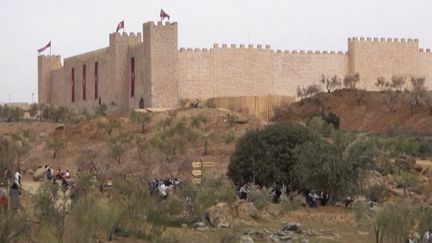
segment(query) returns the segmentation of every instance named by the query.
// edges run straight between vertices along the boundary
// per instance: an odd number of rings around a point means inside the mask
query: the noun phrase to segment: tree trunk
[[[204,148],[203,155],[207,155],[208,151],[208,137],[207,135],[204,139]]]

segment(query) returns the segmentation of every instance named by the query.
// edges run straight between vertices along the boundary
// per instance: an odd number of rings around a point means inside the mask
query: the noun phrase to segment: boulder
[[[243,235],[240,239],[240,243],[254,243],[254,241],[251,237],[247,235]]]
[[[248,118],[245,116],[238,114],[236,114],[234,119],[235,123],[242,124],[246,123],[248,122]]]
[[[300,223],[296,223],[290,222],[291,223],[287,223],[283,225],[282,231],[290,231],[298,233],[301,233],[301,227],[302,227]]]
[[[226,228],[230,227],[233,221],[233,217],[231,207],[226,203],[219,203],[214,206],[210,207],[205,213],[205,217],[211,226],[219,228]]]
[[[209,229],[207,225],[205,223],[201,222],[198,222],[193,224],[193,228],[198,231],[208,231]]]
[[[240,201],[235,202],[233,205],[234,214],[237,218],[244,219],[250,219],[255,217],[258,215],[258,211],[252,202],[249,202],[240,200]]]
[[[46,170],[42,167],[40,167],[36,169],[33,173],[32,177],[34,181],[41,181],[46,175]]]

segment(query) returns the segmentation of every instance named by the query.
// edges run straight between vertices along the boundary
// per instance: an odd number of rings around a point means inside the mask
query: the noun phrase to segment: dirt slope
[[[185,109],[168,112],[153,113],[153,118],[146,128],[146,132],[144,136],[146,141],[150,140],[155,134],[159,123],[169,116],[179,120],[185,117],[187,123],[192,116],[203,116],[207,118],[207,122],[202,127],[202,132],[212,134],[208,141],[208,154],[203,157],[204,144],[203,140],[199,140],[195,145],[189,143],[184,154],[178,154],[171,163],[162,162],[161,156],[150,156],[149,161],[138,161],[137,149],[133,137],[140,133],[140,127],[132,122],[126,117],[112,117],[121,121],[121,127],[113,132],[113,137],[127,134],[130,138],[130,143],[120,165],[109,156],[109,136],[105,131],[97,128],[98,118],[76,124],[65,125],[63,129],[56,129],[60,124],[50,123],[29,122],[11,123],[0,123],[0,134],[9,134],[24,128],[28,128],[34,130],[38,138],[34,143],[29,155],[25,157],[21,164],[23,170],[32,169],[47,164],[54,168],[68,169],[76,172],[78,159],[83,150],[90,149],[98,153],[97,159],[108,161],[112,167],[116,167],[136,173],[142,173],[155,165],[152,172],[155,176],[179,175],[183,178],[191,178],[192,162],[201,160],[215,162],[215,167],[206,168],[205,173],[209,175],[225,174],[229,159],[235,145],[235,141],[226,144],[225,140],[229,133],[233,134],[236,140],[248,130],[263,126],[263,122],[252,116],[245,116],[249,119],[247,123],[230,125],[227,119],[227,111],[206,108],[204,109]],[[47,137],[55,136],[61,137],[68,142],[66,148],[60,151],[56,159],[52,159],[52,151],[47,149],[45,141]],[[152,148],[148,153],[153,153]]]
[[[290,120],[296,120],[307,121],[312,114],[324,112],[326,113],[330,112],[334,113],[340,117],[341,125],[342,129],[358,131],[364,131],[381,133],[388,132],[398,132],[427,134],[432,134],[432,116],[430,115],[428,107],[424,104],[417,106],[414,110],[414,114],[411,116],[410,107],[407,101],[408,94],[403,92],[399,94],[394,112],[390,112],[387,108],[385,94],[378,92],[367,92],[361,104],[357,104],[356,97],[353,91],[347,90],[340,90],[330,94],[326,93],[322,93],[310,98],[294,103],[289,106],[283,107],[282,111],[273,119],[273,121]]]

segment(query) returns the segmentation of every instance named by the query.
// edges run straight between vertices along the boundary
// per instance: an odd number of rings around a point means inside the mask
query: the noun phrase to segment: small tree
[[[23,214],[17,214],[10,210],[5,212],[1,212],[2,214],[0,218],[0,242],[26,242],[31,240],[29,239],[25,240],[29,233],[31,229],[31,225],[29,221],[28,222],[29,215]]]
[[[133,122],[139,125],[141,129],[141,134],[143,134],[145,132],[145,128],[147,124],[151,121],[151,117],[150,113],[144,112],[146,113],[142,112],[132,111],[129,116],[129,119]]]
[[[429,114],[432,115],[432,94],[431,92],[427,92],[426,95],[425,99],[425,103],[427,104],[429,110]]]
[[[55,183],[43,183],[37,192],[33,200],[34,210],[36,218],[43,223],[49,226],[51,231],[57,239],[58,242],[63,242],[64,240],[66,217],[68,215],[70,204],[70,200],[66,199],[64,193],[59,193],[59,185]]]
[[[387,83],[384,77],[381,76],[377,78],[377,82],[375,84],[381,93],[385,93],[384,92],[387,86]]]
[[[304,99],[312,96],[322,91],[319,85],[315,84],[312,84],[306,87],[307,88],[301,87],[303,88],[297,87],[297,96],[301,98],[299,99]]]
[[[406,78],[405,76],[397,75],[393,75],[392,77],[390,86],[396,90],[394,91],[401,92],[406,83]]]
[[[410,188],[419,184],[419,182],[417,178],[413,175],[408,172],[403,171],[397,179],[403,189],[404,196],[406,196],[406,191]]]
[[[187,144],[196,142],[199,137],[195,130],[190,128],[187,124],[185,120],[176,121],[172,118],[168,118],[160,123],[156,134],[152,137],[150,141],[150,145],[155,148],[164,155],[166,162],[171,162],[178,153],[184,153]]]
[[[385,99],[385,103],[387,108],[390,112],[394,112],[396,109],[396,104],[398,99],[399,93],[397,92],[392,91],[392,90],[387,88],[385,92],[384,91]]]
[[[321,74],[320,78],[320,82],[324,85],[328,93],[332,93],[331,92],[334,88],[334,84],[330,78],[331,77],[326,76],[323,74]]]
[[[331,82],[333,89],[340,90],[342,86],[342,82],[340,78],[339,77],[335,75],[335,76],[332,77]]]
[[[410,100],[412,100],[412,102],[415,106],[419,105],[422,101],[427,92],[427,88],[425,85],[425,77],[411,77],[411,81],[412,87]]]
[[[39,112],[39,108],[38,104],[34,103],[30,105],[29,114],[32,117],[37,117]]]
[[[357,73],[353,75],[348,75],[344,77],[343,83],[345,88],[354,89],[355,89],[360,80],[360,76],[359,73]]]
[[[382,209],[370,208],[366,203],[358,201],[354,206],[356,219],[358,223],[372,227],[375,235],[375,243],[384,243],[384,235],[390,242],[399,243],[407,242],[407,238],[409,233],[413,228],[416,223],[416,212],[407,202],[403,201],[385,205]]]
[[[113,118],[109,118],[107,119],[102,119],[98,120],[97,124],[97,128],[105,130],[107,134],[111,137],[113,131],[121,126],[121,122],[118,120]]]
[[[356,88],[354,90],[353,88],[355,98],[356,100],[356,104],[359,105],[363,102],[367,93],[368,92],[364,89],[360,89]]]
[[[18,107],[11,107],[5,104],[1,110],[0,118],[1,117],[2,117],[8,122],[17,122],[23,119],[24,112],[25,111]]]
[[[16,156],[16,161],[19,168],[19,165],[23,157],[29,153],[31,149],[31,145],[36,139],[36,135],[33,130],[29,129],[22,129],[15,133],[11,133],[11,137],[15,144],[14,144]]]
[[[65,140],[59,137],[50,137],[52,138],[48,138],[45,140],[47,148],[53,151],[52,156],[53,159],[57,158],[58,152],[66,147],[67,144]]]
[[[127,146],[129,141],[129,138],[126,136],[118,136],[120,137],[115,137],[110,139],[109,145],[110,149],[110,156],[113,158],[120,164],[123,157],[127,150]]]
[[[334,145],[321,142],[312,143],[308,142],[301,146],[300,146],[296,154],[298,161],[294,167],[294,173],[299,184],[305,188],[312,188],[325,191],[329,193],[329,198],[330,202],[334,202],[342,194],[347,192],[342,190],[345,188],[351,188],[357,183],[356,178],[351,176],[351,172],[353,169],[352,164],[342,159],[342,152]]]

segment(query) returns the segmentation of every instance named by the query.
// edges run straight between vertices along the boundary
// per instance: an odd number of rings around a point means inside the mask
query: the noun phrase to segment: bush
[[[366,189],[365,193],[365,197],[369,200],[376,202],[383,202],[387,200],[389,198],[390,194],[388,189],[385,185],[377,184]]]
[[[320,139],[317,134],[301,124],[289,122],[270,125],[260,130],[252,130],[247,132],[244,136],[240,138],[232,155],[228,168],[228,175],[235,184],[241,184],[249,182],[261,185],[271,186],[275,183],[280,185],[284,184],[289,187],[292,186],[294,176],[293,169],[296,159],[294,155],[296,147],[308,141],[315,141]]]
[[[48,149],[52,150],[52,158],[56,158],[59,152],[60,151],[66,148],[67,144],[66,140],[63,139],[58,137],[50,137],[52,138],[47,138],[45,142]]]
[[[336,114],[329,112],[331,113],[323,114],[322,116],[323,120],[330,124],[332,124],[335,129],[339,129],[340,125],[340,119]]]
[[[282,197],[280,204],[282,209],[282,212],[280,213],[284,214],[287,213],[291,211],[294,211],[301,208],[305,202],[304,201],[303,197],[298,194],[292,192],[290,196],[289,194],[289,198],[285,197]]]
[[[0,242],[31,242],[31,237],[29,235],[31,229],[31,225],[29,221],[28,222],[29,215],[23,214],[17,214],[10,210],[5,212],[1,212],[2,214],[0,218]]]
[[[141,134],[144,134],[146,125],[150,122],[152,117],[151,117],[150,113],[146,112],[142,112],[132,111],[129,116],[129,119],[140,126],[141,130],[140,129]]]
[[[229,130],[225,138],[225,143],[228,144],[232,143],[235,139],[235,136],[233,130]]]
[[[7,105],[4,105],[0,110],[0,118],[8,122],[17,122],[23,119],[24,115],[24,110],[18,107],[11,107]]]
[[[181,197],[185,200],[191,201],[189,206],[188,204],[188,210],[191,218],[189,219],[192,221],[202,216],[207,209],[221,202],[225,202],[231,205],[236,199],[236,193],[234,187],[226,182],[222,176],[217,178],[204,180],[201,185],[196,185],[184,183],[182,190],[179,192]]]
[[[261,191],[259,188],[255,187],[250,189],[249,188],[248,199],[253,202],[254,206],[259,210],[261,210],[265,208],[269,204],[271,199],[268,193],[266,192]]]
[[[319,116],[314,116],[307,122],[307,126],[314,131],[324,136],[324,137],[328,137],[333,133],[335,128],[334,127],[333,125],[327,122]]]

